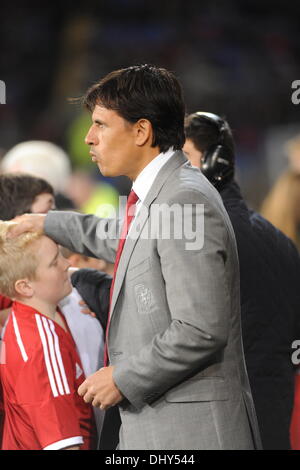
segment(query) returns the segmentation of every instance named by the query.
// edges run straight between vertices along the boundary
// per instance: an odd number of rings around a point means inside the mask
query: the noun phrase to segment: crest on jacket
[[[146,314],[150,312],[150,307],[152,299],[152,293],[150,289],[146,286],[143,284],[137,284],[135,287],[135,296],[139,314]]]

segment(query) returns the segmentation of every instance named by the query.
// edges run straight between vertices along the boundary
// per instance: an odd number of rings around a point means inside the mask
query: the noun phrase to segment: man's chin
[[[101,174],[106,177],[110,175],[106,174],[108,173],[104,167],[100,165],[102,164],[98,163],[97,164],[98,168]]]
[[[100,166],[102,165],[98,163],[97,165],[100,172],[104,177],[116,177],[121,175],[114,172],[111,169]]]

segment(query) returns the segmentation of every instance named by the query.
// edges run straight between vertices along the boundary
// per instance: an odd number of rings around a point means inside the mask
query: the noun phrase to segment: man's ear
[[[138,146],[142,146],[146,144],[149,140],[152,144],[152,140],[153,132],[152,125],[150,121],[146,119],[140,119],[135,123],[136,141],[136,145]]]
[[[34,293],[34,291],[33,287],[31,283],[28,279],[20,279],[15,282],[15,290],[20,296],[28,298],[32,297]]]

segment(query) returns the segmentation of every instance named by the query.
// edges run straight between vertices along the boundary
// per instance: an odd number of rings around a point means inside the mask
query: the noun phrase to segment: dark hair
[[[31,207],[36,197],[41,194],[45,193],[54,194],[52,186],[46,181],[40,178],[29,175],[21,174],[4,174],[0,176],[0,220],[9,220],[19,215],[26,213],[31,212]]]
[[[185,132],[186,138],[191,140],[199,151],[204,152],[214,145],[217,145],[220,141],[220,132],[216,123],[201,116],[195,113],[190,115],[185,118]],[[235,153],[233,135],[232,137],[232,132],[228,123],[225,119],[222,118],[223,124],[223,133],[222,144],[229,149],[232,155]]]
[[[115,111],[128,122],[134,123],[143,118],[151,121],[153,132],[153,138],[152,147],[158,146],[161,152],[167,151],[169,147],[173,146],[175,150],[182,149],[185,140],[184,131],[184,124],[185,106],[181,87],[175,75],[165,69],[145,64],[126,68],[111,72],[88,90],[83,99],[83,104],[92,112],[97,104]]]

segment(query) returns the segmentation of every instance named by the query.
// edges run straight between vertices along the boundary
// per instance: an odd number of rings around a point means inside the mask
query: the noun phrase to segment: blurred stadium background
[[[67,0],[59,2],[3,2],[1,7],[0,32],[0,79],[6,83],[6,104],[0,106],[0,156],[20,141],[35,139],[51,141],[63,147],[70,156],[73,168],[98,174],[95,167],[91,166],[88,149],[82,141],[89,124],[89,116],[78,107],[67,102],[69,97],[78,97],[93,83],[111,70],[139,63],[151,63],[173,70],[183,85],[188,112],[209,111],[225,116],[232,126],[237,145],[238,177],[247,200],[256,209],[278,175],[287,164],[283,146],[286,139],[300,132],[300,106],[292,103],[292,82],[300,78],[300,65],[299,2],[249,0],[235,1],[164,0],[156,1],[130,0],[84,1],[79,4]],[[121,192],[127,193],[128,187],[120,182]]]

